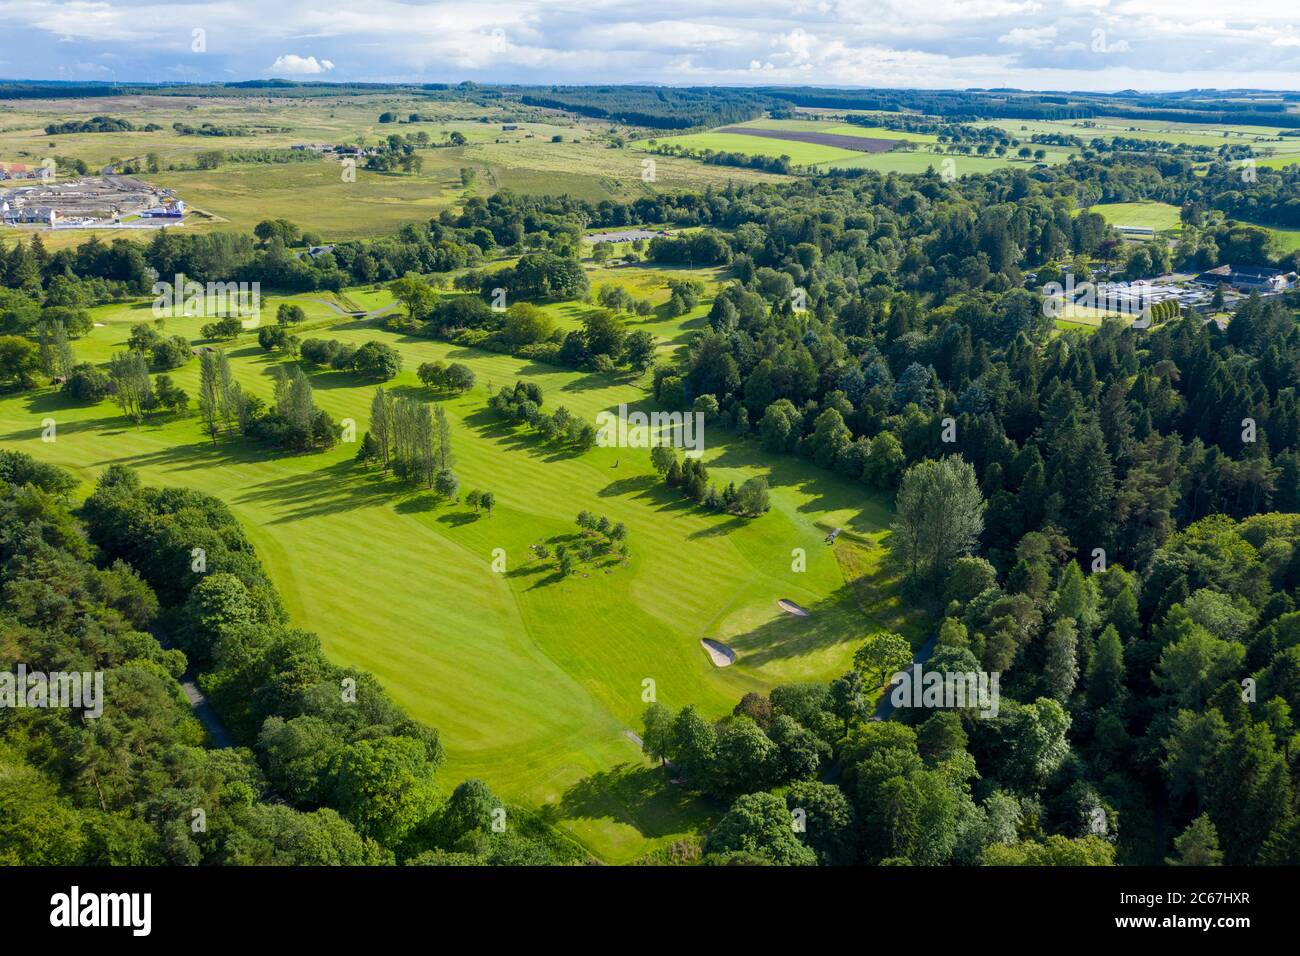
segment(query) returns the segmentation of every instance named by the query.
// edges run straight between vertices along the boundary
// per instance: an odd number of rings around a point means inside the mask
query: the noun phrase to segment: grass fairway
[[[1100,203],[1089,207],[1089,211],[1099,213],[1110,225],[1146,227],[1151,228],[1158,232],[1181,230],[1180,208],[1174,205],[1152,201],[1140,201],[1125,203]]]
[[[449,757],[440,779],[449,786],[470,775],[484,778],[505,798],[534,808],[608,862],[626,862],[705,823],[717,809],[670,786],[625,734],[638,728],[647,679],[667,706],[695,703],[710,716],[722,716],[743,693],[787,681],[827,678],[846,669],[855,645],[875,626],[891,626],[919,639],[918,626],[906,618],[882,565],[890,507],[858,484],[709,429],[705,459],[719,484],[765,473],[772,485],[772,511],[754,521],[705,513],[664,489],[650,468],[648,449],[599,448],[580,455],[540,443],[531,433],[500,422],[484,408],[488,391],[520,378],[541,384],[549,408],[562,404],[586,419],[621,402],[647,407],[643,381],[563,370],[502,355],[385,332],[370,322],[343,317],[308,296],[306,336],[391,342],[403,353],[403,372],[385,387],[445,405],[450,418],[461,489],[490,488],[500,502],[490,519],[355,465],[353,444],[310,456],[273,453],[231,439],[213,444],[201,434],[197,416],[129,425],[112,405],[75,406],[51,389],[0,398],[0,443],[72,469],[88,482],[112,462],[136,466],[146,482],[200,488],[226,500],[249,532],[297,624],[318,632],[330,658],[369,668],[412,715],[440,729]],[[574,515],[583,508],[627,524],[632,555],[628,565],[598,560],[566,580],[532,557],[528,545],[575,535]],[[365,430],[374,387],[347,372],[311,372],[318,405]],[[80,360],[103,361],[150,312],[144,305],[97,308],[93,333],[75,344]],[[249,332],[227,348],[243,388],[270,399],[272,367],[283,359],[262,352]],[[464,362],[477,373],[478,387],[463,396],[430,393],[414,377],[419,363],[437,358]],[[643,321],[666,340],[689,333],[698,312],[674,320],[656,314]],[[725,641],[739,654],[735,666],[717,670],[699,645],[703,636]],[[167,332],[197,339],[201,318],[168,319]],[[197,394],[197,361],[171,374],[193,396]],[[350,290],[346,297],[372,308],[383,305],[387,294]],[[796,619],[776,607],[788,597],[813,613]],[[58,422],[57,441],[41,442],[42,418]],[[822,543],[829,526],[846,529],[835,549]],[[806,571],[791,571],[794,548],[807,551]],[[495,549],[505,551],[506,573],[492,572]]]

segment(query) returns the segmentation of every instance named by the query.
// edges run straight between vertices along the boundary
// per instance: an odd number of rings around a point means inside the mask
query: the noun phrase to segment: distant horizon
[[[727,86],[798,85],[868,88],[1069,90],[1108,93],[1131,89],[1154,93],[1198,89],[1288,90],[1295,82],[1300,36],[1300,7],[1277,0],[1265,0],[1227,12],[1217,0],[949,0],[920,4],[899,0],[746,0],[659,0],[650,7],[639,0],[507,0],[487,6],[435,0],[372,0],[363,7],[338,0],[289,0],[273,5],[237,0],[168,4],[150,0],[9,0],[0,4],[0,26],[6,34],[0,72],[37,81],[145,83],[237,81],[237,77],[380,83],[459,82],[503,84]]]
[[[1104,89],[1077,87],[981,86],[919,86],[800,82],[738,83],[679,83],[646,81],[615,83],[591,81],[587,82],[504,81],[488,79],[439,80],[422,78],[400,79],[329,79],[286,76],[250,76],[235,78],[194,80],[174,79],[157,80],[126,77],[111,80],[93,79],[47,79],[18,76],[0,76],[0,83],[99,87],[144,86],[164,87],[242,85],[254,83],[284,83],[299,86],[341,87],[352,86],[400,87],[405,86],[437,86],[454,87],[470,82],[479,87],[610,87],[684,89],[829,89],[849,91],[890,90],[902,91],[1051,94],[1099,96],[1165,96],[1181,94],[1230,94],[1300,96],[1300,87],[1209,87]]]

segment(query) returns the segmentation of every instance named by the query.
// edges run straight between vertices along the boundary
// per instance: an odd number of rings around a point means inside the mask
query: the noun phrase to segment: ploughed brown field
[[[889,152],[898,144],[899,140],[862,137],[851,135],[793,131],[731,126],[715,130],[715,132],[756,136],[775,139],[809,143],[871,153]]]

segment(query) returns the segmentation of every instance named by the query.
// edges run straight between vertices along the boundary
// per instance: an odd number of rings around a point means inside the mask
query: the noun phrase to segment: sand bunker
[[[782,599],[777,602],[780,607],[788,613],[796,616],[805,617],[809,616],[809,612],[794,602],[787,599]]]
[[[716,667],[729,667],[734,661],[736,656],[734,651],[722,643],[708,639],[702,639],[701,643]]]

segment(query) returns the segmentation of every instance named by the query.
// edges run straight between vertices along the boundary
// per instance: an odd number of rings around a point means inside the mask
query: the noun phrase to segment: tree
[[[865,687],[879,689],[896,673],[907,668],[913,660],[910,644],[899,634],[886,631],[879,631],[870,636],[864,644],[855,652],[853,660],[855,669],[863,675]]]
[[[303,308],[295,303],[282,303],[277,307],[276,318],[277,324],[282,326],[299,324],[305,320],[306,314]]]
[[[466,392],[474,387],[476,379],[475,375],[471,369],[461,363],[451,363],[448,367],[444,376],[443,385],[460,393]]]
[[[1098,638],[1097,645],[1088,661],[1087,680],[1087,699],[1089,707],[1096,710],[1114,706],[1122,700],[1124,692],[1124,679],[1125,671],[1123,645],[1114,626],[1107,626]]]
[[[892,491],[896,489],[906,466],[906,457],[902,444],[891,432],[884,431],[874,437],[871,441],[862,477],[867,483],[881,490]]]
[[[858,670],[852,670],[833,681],[830,686],[829,697],[830,709],[832,713],[843,721],[843,731],[846,736],[852,724],[869,715],[874,705],[870,692]]]
[[[653,364],[657,347],[653,334],[645,330],[636,330],[628,335],[625,341],[625,358],[629,366],[638,374],[643,374]]]
[[[770,499],[766,477],[756,476],[745,481],[738,490],[731,510],[738,514],[746,516],[755,516],[765,513],[770,507]]]
[[[439,471],[450,472],[456,461],[452,452],[452,435],[448,417],[444,408],[440,405],[434,410],[434,446],[436,450],[436,463]]]
[[[220,423],[220,397],[218,393],[216,357],[213,351],[200,352],[200,379],[199,402],[200,415],[211,438],[215,439],[219,431]]]
[[[1223,855],[1219,848],[1218,834],[1214,825],[1208,815],[1203,814],[1191,822],[1181,835],[1174,839],[1175,856],[1166,858],[1165,863],[1172,866],[1217,866],[1222,864]]]
[[[417,370],[417,377],[426,387],[435,388],[443,385],[446,371],[446,364],[438,359],[434,361],[422,363]]]
[[[501,801],[484,782],[471,778],[461,783],[455,788],[441,812],[439,831],[439,842],[446,847],[454,847],[463,843],[467,838],[490,833],[496,812],[502,808]]]
[[[655,445],[651,450],[650,457],[652,465],[660,476],[665,476],[673,465],[677,463],[677,456],[675,451],[670,445]]]
[[[370,430],[367,434],[373,433],[379,459],[385,471],[389,468],[393,451],[392,442],[392,427],[393,411],[391,399],[380,386],[373,395],[370,411]]]
[[[909,468],[903,477],[896,501],[897,518],[893,526],[893,544],[895,552],[912,577],[924,580],[934,580],[951,565],[956,558],[972,549],[983,530],[984,502],[973,467],[958,454],[937,460],[927,459]]]
[[[30,389],[36,386],[35,373],[40,369],[40,353],[37,345],[20,336],[6,335],[0,337],[0,382],[14,385],[21,389]]]
[[[370,340],[359,347],[353,356],[351,365],[354,371],[361,375],[386,381],[396,376],[401,371],[401,354],[390,345]]]
[[[296,805],[319,804],[325,800],[332,779],[331,764],[344,745],[328,722],[316,716],[305,715],[286,720],[278,716],[268,717],[257,737],[257,748],[264,758],[269,780],[285,798]]]
[[[110,358],[108,375],[114,399],[125,415],[139,422],[146,407],[147,399],[152,393],[147,364],[142,354],[136,351],[117,352]]]
[[[760,792],[740,796],[709,834],[705,847],[706,853],[715,854],[738,852],[755,854],[777,865],[814,865],[817,859],[813,850],[803,844],[794,831],[791,814],[782,799],[770,793]]]
[[[336,781],[333,788],[332,804],[364,836],[371,837],[390,847],[398,846],[416,827],[433,813],[438,804],[437,790],[433,783],[433,767],[421,743],[408,737],[381,737],[358,741],[346,747],[335,761]]]
[[[404,307],[408,316],[417,322],[426,320],[432,311],[438,295],[423,278],[415,275],[408,275],[390,283],[389,290]]]
[[[1042,843],[1026,841],[1010,845],[998,844],[988,847],[981,856],[981,864],[987,866],[1109,866],[1114,864],[1115,846],[1100,837],[1091,835],[1073,839],[1054,833]]]
[[[1074,690],[1078,676],[1077,649],[1077,630],[1072,618],[1061,618],[1052,627],[1045,640],[1045,657],[1042,676],[1044,692],[1050,697],[1062,703],[1067,702]]]
[[[670,710],[662,704],[655,702],[648,706],[643,716],[642,750],[649,758],[659,760],[661,765],[666,763],[675,750],[675,746],[673,734],[674,716]]]
[[[490,491],[483,491],[480,496],[480,503],[490,518],[493,509],[496,504],[496,497],[494,493]]]
[[[356,461],[365,464],[379,459],[379,446],[369,431],[366,431],[363,436],[354,459]]]
[[[687,705],[675,718],[672,731],[672,739],[675,750],[675,760],[683,776],[696,790],[707,790],[712,782],[717,760],[717,734],[714,727],[699,714],[694,706]]]
[[[457,497],[459,486],[459,480],[449,468],[438,469],[434,479],[434,488],[441,497],[454,501]]]
[[[778,747],[751,718],[743,716],[732,717],[717,736],[716,761],[712,776],[713,788],[722,792],[739,793],[762,789],[770,785],[780,768]]]
[[[108,394],[109,380],[106,375],[90,363],[81,363],[73,368],[61,389],[76,401],[85,402],[99,402]]]

